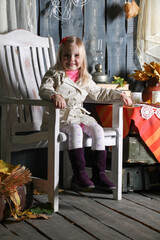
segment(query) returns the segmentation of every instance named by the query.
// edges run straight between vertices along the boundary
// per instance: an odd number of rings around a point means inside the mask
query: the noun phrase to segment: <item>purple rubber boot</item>
[[[74,175],[72,184],[72,188],[74,188],[80,190],[90,190],[94,188],[95,187],[93,183],[90,179],[85,170],[86,163],[85,162],[84,153],[84,149],[83,148],[79,148],[77,149],[73,149],[68,151]]]
[[[104,190],[112,190],[116,189],[116,188],[115,184],[111,182],[108,178],[105,173],[106,165],[106,151],[104,150],[100,151],[96,150],[94,152],[93,150],[94,157],[93,161],[92,174],[92,179],[91,179],[95,185],[96,188]]]

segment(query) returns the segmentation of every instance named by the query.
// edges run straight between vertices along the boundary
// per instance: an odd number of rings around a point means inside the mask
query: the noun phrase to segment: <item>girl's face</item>
[[[79,47],[75,44],[71,44],[73,45],[66,44],[66,45],[63,50],[61,56],[61,63],[65,71],[66,70],[76,70],[80,68],[81,67],[81,63],[80,56]]]

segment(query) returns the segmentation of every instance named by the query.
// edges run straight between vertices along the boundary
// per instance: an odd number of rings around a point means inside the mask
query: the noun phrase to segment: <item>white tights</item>
[[[80,125],[76,124],[72,124],[65,126],[62,129],[61,127],[61,132],[63,132],[67,134],[69,139],[69,150],[70,150],[83,147],[83,132],[92,138],[92,144],[91,149],[94,150],[105,150],[104,137],[104,133],[103,129],[98,123],[94,123],[94,124],[87,126],[83,124]]]

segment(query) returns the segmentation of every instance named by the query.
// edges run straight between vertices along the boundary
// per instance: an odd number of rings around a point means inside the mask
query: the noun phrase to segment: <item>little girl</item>
[[[106,155],[103,128],[98,124],[94,118],[88,115],[89,114],[87,110],[83,108],[83,103],[86,97],[88,96],[94,100],[103,101],[121,99],[125,105],[130,106],[132,103],[131,99],[125,94],[116,90],[108,90],[96,85],[91,76],[87,70],[87,64],[85,48],[82,40],[74,36],[63,38],[58,51],[57,63],[47,71],[43,78],[39,93],[42,98],[48,100],[52,100],[55,104],[56,108],[60,108],[60,131],[65,133],[68,135],[69,147],[69,155],[74,175],[72,186],[82,190],[84,190],[96,187],[106,189],[115,189],[115,185],[109,180],[105,174],[106,164]],[[90,179],[85,170],[85,162],[83,144],[83,132],[90,136],[92,139],[92,144],[91,149],[93,153],[92,180]],[[47,129],[47,112],[45,112],[43,120],[42,129]]]

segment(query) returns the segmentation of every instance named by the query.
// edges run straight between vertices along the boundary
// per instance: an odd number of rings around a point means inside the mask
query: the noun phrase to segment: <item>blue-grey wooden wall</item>
[[[132,80],[128,78],[128,74],[130,74],[135,69],[140,68],[136,55],[136,44],[137,24],[138,16],[126,22],[125,16],[125,12],[123,10],[124,3],[127,1],[123,0],[90,0],[83,8],[74,6],[74,4],[72,4],[71,16],[70,20],[66,22],[57,20],[53,17],[49,17],[50,0],[38,0],[39,6],[38,10],[39,16],[38,27],[39,31],[39,35],[44,36],[50,35],[54,38],[56,50],[57,51],[59,41],[64,37],[71,35],[75,35],[83,39],[86,49],[88,61],[88,69],[91,74],[94,70],[94,58],[97,47],[98,39],[103,39],[103,51],[105,58],[104,71],[110,70],[110,76],[108,81],[113,81],[113,75],[124,77],[130,84],[130,88],[134,91],[141,91],[141,84],[136,83]],[[66,0],[61,0],[60,2],[63,10]],[[136,0],[137,4],[139,4],[139,0]]]

